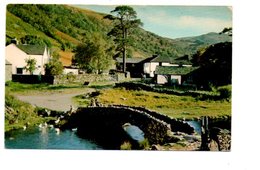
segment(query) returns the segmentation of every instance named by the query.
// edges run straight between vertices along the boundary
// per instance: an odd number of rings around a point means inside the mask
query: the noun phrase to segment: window
[[[17,68],[16,72],[18,73],[16,74],[23,74],[23,68]]]

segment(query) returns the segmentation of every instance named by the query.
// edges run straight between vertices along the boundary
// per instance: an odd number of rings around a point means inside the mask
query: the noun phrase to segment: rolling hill
[[[98,32],[105,37],[111,28],[111,21],[103,18],[106,14],[99,13],[89,10],[74,7],[66,5],[47,5],[15,4],[10,4],[7,6],[6,21],[6,44],[9,44],[11,39],[16,38],[19,40],[27,35],[35,35],[44,40],[47,44],[51,45],[53,51],[57,51],[61,56],[61,60],[64,65],[70,65],[73,54],[73,50],[78,44],[87,40],[94,32]],[[153,33],[146,31],[142,28],[138,28],[134,32],[133,38],[134,42],[130,48],[132,52],[128,54],[134,57],[146,58],[156,53],[160,55],[174,57],[174,58],[185,55],[191,55],[201,48],[213,44],[232,40],[230,36],[223,34],[213,33],[209,33],[199,36],[172,39],[161,37]]]

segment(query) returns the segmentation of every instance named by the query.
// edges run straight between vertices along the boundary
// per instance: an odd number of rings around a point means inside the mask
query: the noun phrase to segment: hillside
[[[82,9],[66,5],[23,5],[21,4],[17,5],[11,4],[7,6],[6,21],[6,42],[9,43],[12,38],[16,38],[19,40],[26,35],[36,35],[52,46],[52,50],[59,52],[62,61],[64,65],[70,65],[70,59],[73,55],[72,51],[76,45],[87,40],[95,31],[106,37],[106,33],[112,28],[109,20],[103,18],[104,14],[98,13],[90,10]],[[210,33],[199,36],[174,39],[164,38],[140,28],[138,28],[134,33],[133,39],[134,44],[130,48],[132,52],[128,54],[134,57],[141,57],[146,58],[156,53],[165,56],[175,57],[182,56],[186,54],[190,55],[196,52],[199,48],[220,42],[227,41],[231,41],[231,37],[224,35],[220,35],[217,33]]]

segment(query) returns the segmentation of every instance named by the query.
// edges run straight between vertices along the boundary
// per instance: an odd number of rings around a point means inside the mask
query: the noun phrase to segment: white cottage
[[[154,77],[155,75],[156,68],[159,66],[172,67],[191,67],[192,65],[192,64],[189,60],[188,56],[178,57],[180,58],[167,57],[161,56],[157,56],[152,58],[151,59],[151,60],[144,63],[144,73],[146,74],[150,77]]]
[[[182,85],[184,82],[189,84],[193,82],[193,77],[192,72],[193,72],[199,68],[197,67],[189,67],[177,66],[179,67],[173,66],[157,66],[155,71],[155,75],[157,84],[163,84],[178,85]]]
[[[11,63],[12,65],[12,74],[31,74],[24,69],[24,68],[26,65],[26,59],[35,59],[36,61],[36,70],[32,73],[35,75],[43,75],[45,74],[44,65],[49,61],[50,57],[50,53],[47,47],[46,46],[38,45],[21,45],[11,44],[7,46],[6,47],[5,59]]]

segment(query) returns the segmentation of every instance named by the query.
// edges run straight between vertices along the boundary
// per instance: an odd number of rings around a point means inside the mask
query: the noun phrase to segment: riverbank
[[[37,84],[25,84],[14,82],[6,82],[5,87],[5,131],[8,131],[16,129],[22,129],[27,127],[41,124],[55,118],[51,117],[42,117],[38,115],[38,111],[42,108],[46,108],[52,110],[61,111],[65,112],[71,109],[71,107],[76,108],[78,105],[74,102],[72,98],[77,95],[90,93],[96,90],[90,87],[77,84],[65,85],[59,85]],[[94,83],[90,84],[94,87],[100,88],[102,83]],[[108,82],[102,82],[106,85],[112,83]]]
[[[5,95],[5,132],[16,129],[19,129],[24,128],[24,129],[29,126],[33,126],[36,125],[45,121],[45,118],[38,116],[37,112],[37,108],[25,102],[23,102],[14,97],[14,96],[7,93]]]
[[[75,85],[61,86],[39,85],[27,85],[16,83],[11,83],[6,86],[5,121],[5,131],[10,131],[14,129],[25,129],[31,126],[46,124],[53,127],[58,128],[62,131],[61,125],[66,122],[70,116],[67,112],[71,109],[75,111],[77,107],[81,106],[85,107],[91,105],[95,100],[95,106],[108,106],[112,104],[130,106],[151,110],[151,112],[156,111],[164,115],[166,115],[174,119],[183,121],[188,120],[197,120],[202,116],[208,116],[214,118],[230,118],[227,122],[227,127],[231,127],[231,102],[224,100],[219,101],[209,100],[201,100],[191,96],[180,96],[172,94],[166,94],[142,90],[127,90],[124,88],[113,88],[113,84],[105,82],[107,83],[87,85],[89,86]],[[200,137],[196,136],[196,134],[189,135],[191,134],[179,134],[176,132],[183,128],[176,131],[176,122],[173,126],[172,132],[174,133],[171,139],[174,142],[163,142],[159,144],[155,142],[145,149],[148,150],[199,150],[201,144]],[[117,149],[121,148],[122,141],[117,144]],[[119,115],[111,120],[117,120]],[[190,138],[195,139],[192,141],[186,140]],[[102,139],[103,143],[107,141],[106,139]],[[100,119],[97,119],[96,123],[98,124]],[[58,124],[54,123],[56,121],[60,121]],[[131,122],[131,118],[130,120],[124,122]],[[103,124],[107,124],[106,120]],[[135,126],[136,122],[132,122]],[[49,108],[47,109],[40,109],[42,108]],[[139,124],[140,128],[143,126]],[[119,127],[121,129],[121,123]],[[97,135],[95,132],[93,135]],[[225,136],[231,136],[229,134]],[[220,126],[215,123],[215,125]],[[226,140],[230,141],[231,139]]]

